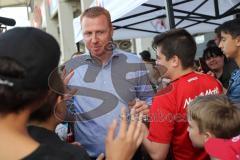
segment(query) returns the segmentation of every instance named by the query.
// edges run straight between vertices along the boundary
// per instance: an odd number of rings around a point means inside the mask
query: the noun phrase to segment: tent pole
[[[173,7],[172,0],[165,0],[165,8],[166,12],[169,25],[169,27],[170,29],[175,28],[175,23],[174,16]]]
[[[214,4],[215,14],[216,17],[219,17],[219,5],[218,0],[214,0]]]

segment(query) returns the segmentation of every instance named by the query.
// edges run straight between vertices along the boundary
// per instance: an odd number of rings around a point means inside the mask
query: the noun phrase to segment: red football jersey
[[[162,90],[157,93],[153,100],[152,106],[150,110],[149,117],[150,125],[148,139],[152,141],[160,143],[171,144],[171,148],[173,152],[174,158],[176,160],[204,160],[209,158],[203,149],[194,148],[189,137],[187,129],[188,125],[187,118],[187,110],[188,105],[195,97],[200,96],[214,94],[220,94],[223,92],[221,83],[213,77],[205,74],[203,74],[192,72],[185,75],[170,83],[166,88]]]

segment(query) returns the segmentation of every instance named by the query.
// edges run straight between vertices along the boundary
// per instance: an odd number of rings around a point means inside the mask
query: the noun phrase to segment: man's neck
[[[108,64],[107,63],[112,55],[114,53],[111,51],[107,51],[105,54],[100,57],[93,57],[96,58],[97,62],[98,62],[102,65]]]
[[[36,126],[41,127],[47,129],[51,131],[55,131],[55,129],[58,123],[52,118],[48,119],[47,121],[43,122],[33,121],[28,124]]]
[[[175,71],[175,75],[174,73],[170,78],[172,82],[173,81],[181,77],[182,76],[187,74],[193,71],[193,69],[192,68],[189,68],[185,69],[180,69]]]
[[[10,130],[21,133],[27,133],[26,130],[26,126],[30,112],[29,110],[24,110],[26,111],[22,111],[18,113],[12,113],[2,116],[1,115],[0,122],[0,130],[3,131],[4,131],[4,129]]]

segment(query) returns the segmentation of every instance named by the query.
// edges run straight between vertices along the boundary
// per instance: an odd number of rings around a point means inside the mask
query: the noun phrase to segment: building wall
[[[33,26],[40,28],[53,35],[59,43],[61,50],[62,54],[61,59],[61,63],[63,63],[71,58],[72,54],[78,51],[75,42],[74,43],[73,23],[74,14],[75,16],[77,11],[78,15],[80,10],[81,10],[80,1],[76,0],[72,1],[66,0],[32,0],[31,2],[31,6],[32,10],[29,12],[29,16]],[[42,20],[36,25],[35,21],[40,18]],[[36,11],[38,10],[36,9],[40,9],[40,13]],[[48,5],[51,4],[53,5]]]

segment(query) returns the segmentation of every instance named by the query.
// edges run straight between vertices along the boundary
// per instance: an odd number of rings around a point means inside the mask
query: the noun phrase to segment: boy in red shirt
[[[165,67],[167,71],[165,72],[164,77],[169,78],[171,81],[169,85],[164,89],[158,92],[154,98],[152,106],[149,115],[150,125],[147,138],[144,139],[143,143],[151,157],[158,160],[166,158],[170,148],[173,150],[173,158],[176,160],[201,160],[209,158],[204,151],[193,147],[188,135],[187,129],[188,125],[186,114],[187,106],[195,97],[212,94],[218,94],[222,93],[222,86],[215,78],[205,74],[195,73],[192,68],[193,66],[196,50],[196,44],[192,36],[184,29],[175,29],[154,37],[153,46],[156,46],[157,54],[157,64]],[[147,127],[146,130],[147,135]]]

